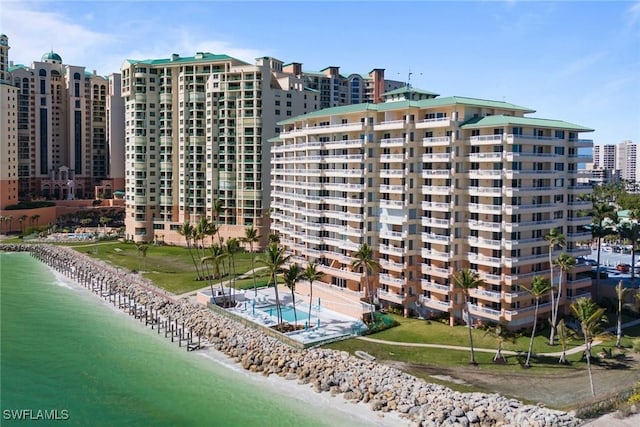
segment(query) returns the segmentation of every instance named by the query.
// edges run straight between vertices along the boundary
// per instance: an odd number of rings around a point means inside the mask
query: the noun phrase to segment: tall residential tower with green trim
[[[463,298],[452,283],[451,276],[465,267],[478,272],[485,285],[471,291],[471,314],[482,322],[506,322],[516,329],[533,323],[533,299],[526,289],[536,275],[550,276],[546,235],[554,228],[566,236],[566,252],[574,256],[590,254],[588,245],[591,203],[583,198],[592,189],[577,182],[579,165],[591,161],[591,156],[582,152],[593,144],[579,135],[593,129],[558,120],[531,117],[535,110],[504,102],[455,96],[445,97],[407,87],[385,93],[383,103],[334,107],[281,121],[282,133],[272,140],[271,158],[272,168],[272,227],[297,263],[319,262],[324,284],[314,283],[313,294],[333,303],[336,310],[365,298],[364,273],[351,267],[355,253],[364,242],[371,246],[382,269],[369,278],[376,283],[376,298],[381,305],[428,317],[445,316],[452,323],[462,321]],[[590,266],[578,265],[563,280],[562,307],[567,308],[572,300],[591,291]],[[540,318],[547,318],[551,302],[544,300],[540,306]]]

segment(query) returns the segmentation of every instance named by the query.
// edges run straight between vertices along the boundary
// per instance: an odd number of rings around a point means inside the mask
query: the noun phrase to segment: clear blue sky
[[[386,78],[406,80],[410,70],[412,85],[447,96],[456,95],[509,101],[538,110],[533,116],[564,120],[597,129],[583,136],[593,138],[596,144],[615,143],[628,139],[640,143],[640,1],[451,1],[447,2],[343,1],[226,2],[216,1],[0,1],[0,32],[9,35],[11,61],[29,65],[51,49],[62,56],[64,63],[84,66],[105,75],[118,71],[124,59],[167,58],[173,53],[188,57],[199,51],[225,53],[251,63],[259,56],[270,55],[287,62],[302,62],[304,70],[316,71],[331,65],[338,66],[343,74],[367,73],[373,68],[386,68]]]

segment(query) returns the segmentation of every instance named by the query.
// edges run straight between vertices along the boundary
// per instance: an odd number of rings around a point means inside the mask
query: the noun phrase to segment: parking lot
[[[616,267],[620,264],[625,264],[630,266],[632,261],[630,254],[626,254],[615,252],[610,248],[607,250],[603,248],[600,255],[600,270],[607,273],[609,281],[616,284],[618,281],[623,280],[624,285],[630,285],[631,279],[631,269],[627,272],[619,271]],[[636,252],[635,260],[636,264],[635,273],[636,278],[635,282],[636,286],[640,283],[638,276],[640,276],[640,254]],[[586,260],[597,260],[597,251],[593,249],[591,254]],[[593,270],[595,271],[596,267],[594,265]]]

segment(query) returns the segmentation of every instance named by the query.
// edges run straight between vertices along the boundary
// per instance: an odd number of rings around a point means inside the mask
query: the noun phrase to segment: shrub
[[[45,201],[32,201],[30,202],[24,201],[14,205],[9,205],[4,209],[9,210],[32,209],[40,208],[45,207],[55,206],[55,202]]]

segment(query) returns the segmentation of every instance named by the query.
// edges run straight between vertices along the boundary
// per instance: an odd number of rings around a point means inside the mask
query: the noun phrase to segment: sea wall
[[[96,261],[85,255],[65,247],[49,245],[0,245],[0,251],[27,251],[45,264],[82,284],[90,283],[115,301],[115,295],[121,296],[154,313],[156,318],[169,319],[206,340],[212,347],[226,355],[247,370],[268,376],[273,374],[312,387],[315,391],[341,395],[348,401],[367,403],[373,411],[387,412],[396,411],[416,426],[577,426],[583,422],[568,413],[530,405],[495,394],[457,392],[443,386],[429,383],[390,367],[378,363],[361,360],[345,352],[318,348],[303,350],[292,348],[273,338],[186,300],[176,300],[151,284]]]

